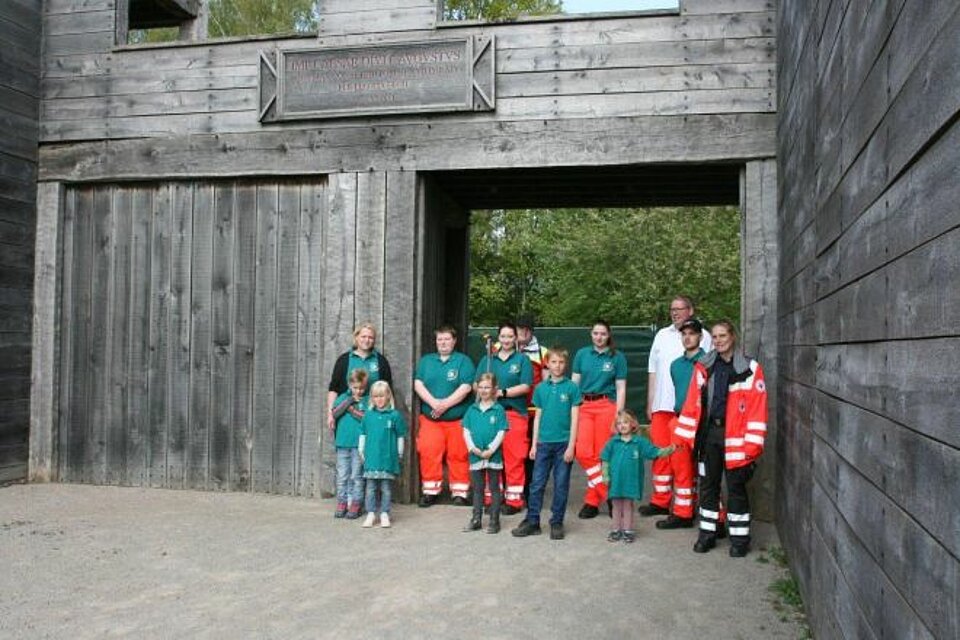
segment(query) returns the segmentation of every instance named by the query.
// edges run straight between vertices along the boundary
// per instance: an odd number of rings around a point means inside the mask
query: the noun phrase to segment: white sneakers
[[[374,526],[376,519],[375,513],[371,512],[368,512],[362,524],[362,528],[370,528]],[[383,512],[380,516],[380,526],[383,528],[387,528],[391,527],[391,521],[388,513]]]

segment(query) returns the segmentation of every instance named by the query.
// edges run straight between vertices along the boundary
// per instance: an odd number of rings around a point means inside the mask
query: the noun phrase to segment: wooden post
[[[55,437],[58,414],[56,406],[57,386],[55,382],[58,352],[59,282],[61,248],[60,243],[60,226],[63,198],[61,183],[40,183],[37,195],[37,230],[35,262],[31,394],[28,479],[32,482],[48,482],[56,479],[55,461],[56,457]]]
[[[775,475],[776,427],[776,404],[778,365],[777,322],[778,318],[779,246],[777,219],[777,183],[776,162],[773,158],[747,162],[741,174],[741,341],[744,351],[758,360],[763,368],[768,391],[768,432],[763,456],[751,488],[752,511],[757,518],[770,521],[774,516],[773,500]]]

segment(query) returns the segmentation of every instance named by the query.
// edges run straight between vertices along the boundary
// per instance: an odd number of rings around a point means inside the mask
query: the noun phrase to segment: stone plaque
[[[491,110],[495,107],[494,59],[495,49],[492,35],[473,37],[327,49],[318,48],[286,49],[260,53],[260,120],[264,122],[289,120],[429,112],[474,111]]]

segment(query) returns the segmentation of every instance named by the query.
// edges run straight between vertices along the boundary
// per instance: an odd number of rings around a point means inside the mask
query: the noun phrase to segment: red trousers
[[[576,459],[587,475],[587,488],[584,498],[584,504],[596,507],[607,500],[607,485],[603,482],[600,455],[604,446],[614,432],[616,416],[616,404],[608,399],[584,401],[580,408],[576,446]]]
[[[435,421],[424,415],[420,415],[417,441],[422,489],[425,495],[437,495],[441,493],[443,478],[443,461],[445,456],[448,467],[448,479],[451,496],[468,498],[470,479],[468,453],[463,436],[463,428],[460,420],[450,421]]]
[[[649,503],[668,509],[673,502],[672,513],[678,517],[688,519],[693,517],[694,489],[695,483],[693,458],[690,450],[684,447],[678,449],[668,457],[652,460],[653,493]],[[670,425],[675,416],[672,412],[660,411],[653,413],[650,428],[650,439],[655,446],[663,448],[670,444],[672,435]]]
[[[523,489],[525,481],[525,462],[529,453],[530,443],[528,429],[528,417],[515,411],[509,410],[506,413],[509,428],[505,435],[502,447],[503,453],[505,486],[503,494],[505,504],[520,508],[523,508]]]

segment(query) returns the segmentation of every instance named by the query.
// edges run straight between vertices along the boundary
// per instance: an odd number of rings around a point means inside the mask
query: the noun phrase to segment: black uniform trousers
[[[721,479],[725,476],[727,492],[727,510],[728,530],[732,545],[748,545],[750,540],[750,516],[749,501],[746,485],[753,474],[754,468],[753,463],[733,469],[725,469],[725,430],[721,422],[711,421],[699,455],[700,491],[699,504],[700,526],[700,536],[704,538],[714,538],[720,525],[720,503]]]

